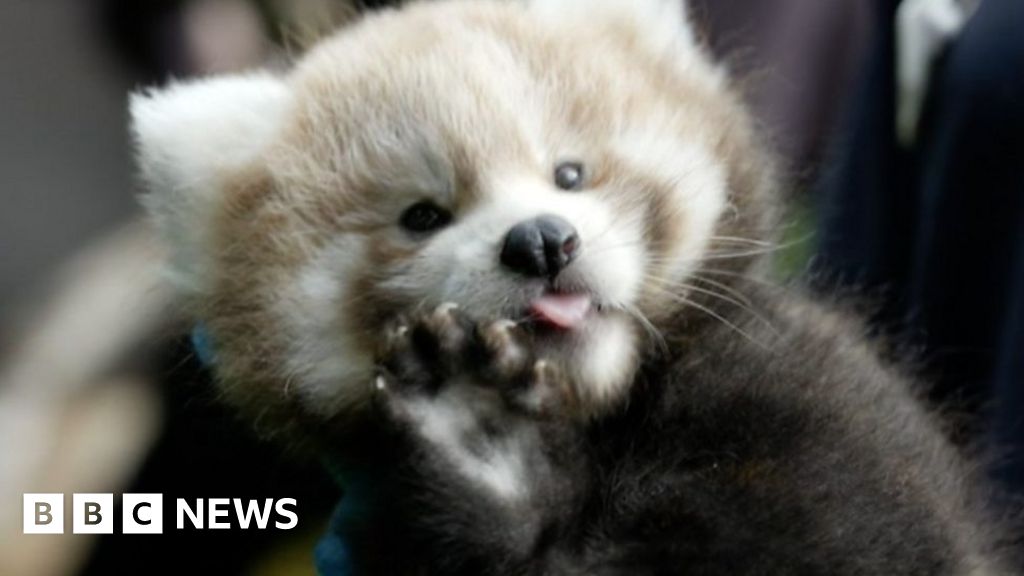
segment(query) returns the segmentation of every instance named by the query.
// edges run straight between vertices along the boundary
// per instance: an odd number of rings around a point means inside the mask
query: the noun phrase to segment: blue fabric
[[[372,481],[368,472],[345,469],[335,462],[325,462],[325,466],[339,485],[343,487],[344,493],[340,503],[336,506],[326,532],[321,538],[314,551],[314,561],[319,576],[354,576],[356,573],[349,545],[345,535],[355,526],[366,521],[370,515],[373,506]]]
[[[319,576],[354,576],[354,570],[349,549],[342,532],[347,516],[351,513],[347,510],[346,503],[350,500],[344,497],[342,501],[335,509],[327,532],[319,541],[314,552],[315,565]]]
[[[197,324],[193,329],[191,333],[191,343],[197,357],[202,365],[209,367],[215,363],[215,356],[212,341],[206,328],[203,324]]]

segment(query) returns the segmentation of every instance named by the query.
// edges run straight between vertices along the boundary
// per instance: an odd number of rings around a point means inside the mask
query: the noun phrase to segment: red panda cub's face
[[[480,320],[506,318],[532,326],[542,350],[572,376],[579,396],[597,410],[623,395],[654,333],[678,313],[686,282],[721,231],[741,224],[753,196],[761,193],[757,170],[743,154],[752,144],[740,109],[691,37],[680,3],[663,0],[527,0],[503,2],[481,0],[424,3],[367,17],[317,47],[284,76],[257,74],[177,85],[134,97],[132,110],[142,172],[151,190],[145,201],[175,253],[170,267],[214,341],[217,372],[228,396],[256,412],[329,418],[366,402],[374,376],[374,349],[386,325],[397,317],[450,302]]]

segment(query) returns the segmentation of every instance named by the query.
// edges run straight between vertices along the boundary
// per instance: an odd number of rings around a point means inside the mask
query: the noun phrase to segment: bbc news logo
[[[298,525],[298,517],[294,509],[298,502],[292,498],[253,500],[218,498],[188,500],[179,497],[175,502],[175,529],[269,529],[291,530]],[[77,493],[72,495],[71,520],[72,532],[76,534],[114,534],[114,494]],[[163,494],[122,494],[121,534],[162,534],[164,529]],[[58,493],[23,494],[23,533],[28,534],[63,534],[65,529],[64,494]]]

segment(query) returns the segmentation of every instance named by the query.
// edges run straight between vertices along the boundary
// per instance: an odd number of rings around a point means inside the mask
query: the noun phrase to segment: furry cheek
[[[298,271],[273,306],[281,332],[280,336],[287,345],[289,352],[286,364],[286,380],[309,411],[322,416],[330,416],[340,411],[360,408],[369,400],[374,367],[368,344],[359,338],[361,333],[349,311],[360,296],[353,281],[365,266],[365,236],[346,234],[338,237]]]
[[[621,139],[615,147],[616,155],[636,173],[648,175],[651,198],[644,224],[649,236],[648,277],[645,282],[645,298],[657,303],[653,308],[662,308],[659,295],[669,287],[682,283],[695,271],[706,254],[728,205],[728,192],[726,173],[720,162],[701,142],[698,136],[687,140],[671,139],[639,134],[634,134]]]

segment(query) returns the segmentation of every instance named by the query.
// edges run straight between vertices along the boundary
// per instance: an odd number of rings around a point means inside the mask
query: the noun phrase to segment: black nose
[[[501,263],[511,270],[532,277],[544,277],[553,279],[575,258],[580,248],[580,240],[574,227],[564,219],[553,215],[544,215],[516,224],[506,235],[501,255]]]

